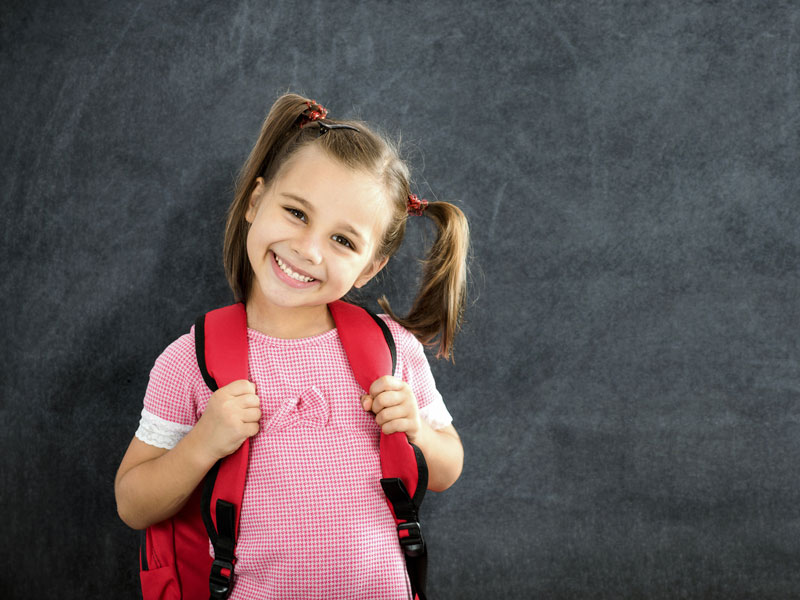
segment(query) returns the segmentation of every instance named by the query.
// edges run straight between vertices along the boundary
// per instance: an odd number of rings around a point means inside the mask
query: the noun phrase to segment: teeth
[[[292,278],[299,281],[304,282],[309,282],[316,280],[313,278],[304,276],[294,272],[289,266],[282,262],[280,258],[276,254],[275,257],[276,261],[282,271]]]

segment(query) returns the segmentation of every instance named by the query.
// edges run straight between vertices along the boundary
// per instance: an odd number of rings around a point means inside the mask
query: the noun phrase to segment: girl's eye
[[[286,207],[286,210],[295,217],[304,222],[306,222],[307,218],[305,214],[301,211],[297,209],[289,207]]]
[[[355,248],[351,242],[346,238],[338,234],[332,236],[333,240],[342,245],[348,248],[355,250]]]

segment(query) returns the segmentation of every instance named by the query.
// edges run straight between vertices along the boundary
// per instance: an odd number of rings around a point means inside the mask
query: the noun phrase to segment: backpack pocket
[[[152,541],[147,534],[153,532],[149,529],[140,532],[140,577],[143,600],[181,600],[181,592],[177,572],[174,565],[161,565],[157,555],[153,552]]]
[[[140,570],[140,577],[142,589],[142,596],[143,600],[181,600],[181,593],[178,582],[176,569],[172,565],[146,570]]]

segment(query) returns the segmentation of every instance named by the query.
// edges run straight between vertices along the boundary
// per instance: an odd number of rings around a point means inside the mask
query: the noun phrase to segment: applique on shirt
[[[283,401],[276,413],[270,417],[262,428],[263,434],[269,434],[296,426],[315,427],[324,428],[330,420],[330,407],[328,401],[316,387],[312,386],[303,392],[300,396],[288,398]]]

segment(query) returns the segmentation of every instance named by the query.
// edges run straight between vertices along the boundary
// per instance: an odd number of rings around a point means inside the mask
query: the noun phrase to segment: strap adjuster
[[[227,598],[231,591],[234,566],[231,561],[220,559],[215,559],[212,564],[209,580],[211,598]]]
[[[405,554],[410,557],[415,557],[425,553],[425,545],[421,530],[420,522],[416,521],[400,522],[397,527],[400,544]],[[407,532],[405,535],[400,532]]]

